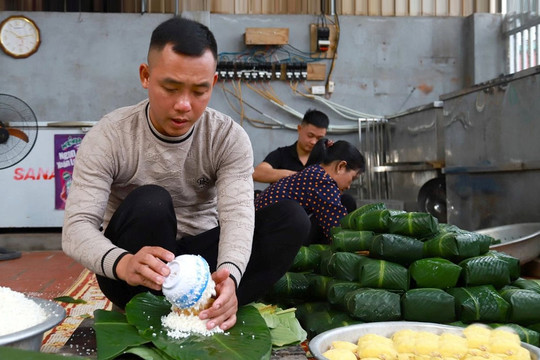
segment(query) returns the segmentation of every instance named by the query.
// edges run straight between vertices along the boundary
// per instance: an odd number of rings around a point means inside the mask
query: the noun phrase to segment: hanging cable
[[[325,86],[327,97],[330,97],[329,87],[334,68],[337,55],[340,35],[340,31],[339,18],[337,14],[337,13],[334,14],[335,22],[335,46],[329,71],[327,77],[325,84]]]

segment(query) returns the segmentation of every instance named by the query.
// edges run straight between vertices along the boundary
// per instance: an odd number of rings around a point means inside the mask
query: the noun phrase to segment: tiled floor
[[[45,230],[24,233],[14,232],[5,232],[0,235],[0,247],[11,250],[21,251],[21,258],[0,261],[0,285],[25,294],[46,299],[51,299],[58,296],[72,284],[82,272],[84,267],[70,258],[61,251],[61,234],[59,229],[49,229]]]
[[[22,251],[21,257],[16,259],[0,261],[0,286],[8,287],[12,290],[24,293],[28,295],[50,300],[62,294],[78,277],[84,268],[78,263],[71,259],[60,250],[46,250],[44,251]]]

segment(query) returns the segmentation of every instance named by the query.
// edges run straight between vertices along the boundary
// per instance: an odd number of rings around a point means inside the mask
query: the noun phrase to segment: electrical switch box
[[[322,26],[319,24],[310,24],[310,50],[312,58],[333,58],[336,53],[337,47],[337,30],[336,25],[330,24]]]
[[[320,52],[324,52],[328,51],[330,45],[330,41],[329,39],[330,35],[330,31],[328,27],[326,26],[320,26],[318,27],[317,28],[317,47]]]

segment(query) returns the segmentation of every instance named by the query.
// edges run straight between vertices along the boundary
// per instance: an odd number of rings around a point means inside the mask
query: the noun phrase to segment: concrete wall
[[[37,53],[26,59],[13,59],[0,52],[0,92],[19,97],[30,105],[40,122],[73,121],[96,121],[104,114],[118,107],[135,103],[147,96],[138,79],[138,67],[145,59],[151,32],[155,26],[171,16],[162,14],[119,14],[30,12],[25,14],[33,19],[41,29],[42,43]],[[464,78],[477,63],[470,64],[470,43],[467,18],[455,17],[376,17],[342,16],[339,20],[341,32],[338,54],[332,78],[336,85],[331,100],[359,111],[385,116],[438,100],[440,95],[461,89],[471,81]],[[235,52],[244,50],[243,36],[246,27],[286,27],[290,29],[290,45],[304,52],[309,52],[309,24],[318,22],[316,17],[305,15],[254,16],[242,15],[224,15],[203,13],[189,15],[207,23],[216,35],[220,52]],[[271,150],[293,142],[296,138],[296,131],[282,129],[274,130],[260,129],[242,121],[253,142],[256,164]],[[301,113],[314,106],[328,113],[333,124],[356,125],[354,121],[347,120],[321,104],[294,94],[286,81],[272,81],[270,84],[280,99]],[[261,111],[289,124],[298,125],[298,119],[277,108],[244,86],[241,93],[247,101]],[[210,105],[240,120],[240,116],[232,110],[219,83]],[[483,66],[482,78],[497,77],[500,65]],[[484,36],[483,50],[500,47],[494,36]],[[358,143],[358,133],[332,136]],[[246,106],[246,115],[261,120],[270,121]],[[16,13],[0,11],[0,21]],[[481,29],[475,29],[476,39],[480,39]],[[486,27],[486,31],[491,34],[498,29]],[[331,60],[323,60],[329,70]],[[321,80],[306,85],[322,85]],[[298,89],[306,91],[301,84]]]

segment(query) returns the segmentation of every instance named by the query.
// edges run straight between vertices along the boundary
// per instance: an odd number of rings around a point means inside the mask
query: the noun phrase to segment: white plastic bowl
[[[322,354],[330,348],[332,342],[338,340],[356,343],[361,336],[368,334],[375,334],[387,337],[391,337],[391,335],[400,330],[408,329],[416,331],[428,331],[439,335],[443,333],[447,333],[462,334],[463,328],[459,327],[432,323],[401,321],[396,321],[392,322],[377,322],[352,325],[333,329],[322,333],[313,338],[309,343],[309,349],[313,356],[318,360],[327,360]],[[522,342],[522,346],[531,352],[531,360],[540,360],[540,349],[527,343]]]
[[[33,297],[29,297],[45,310],[47,317],[44,322],[23,330],[13,333],[1,336],[0,337],[0,346],[3,346],[39,352],[42,344],[44,333],[60,323],[66,317],[66,311],[62,306],[52,301],[42,299]]]

